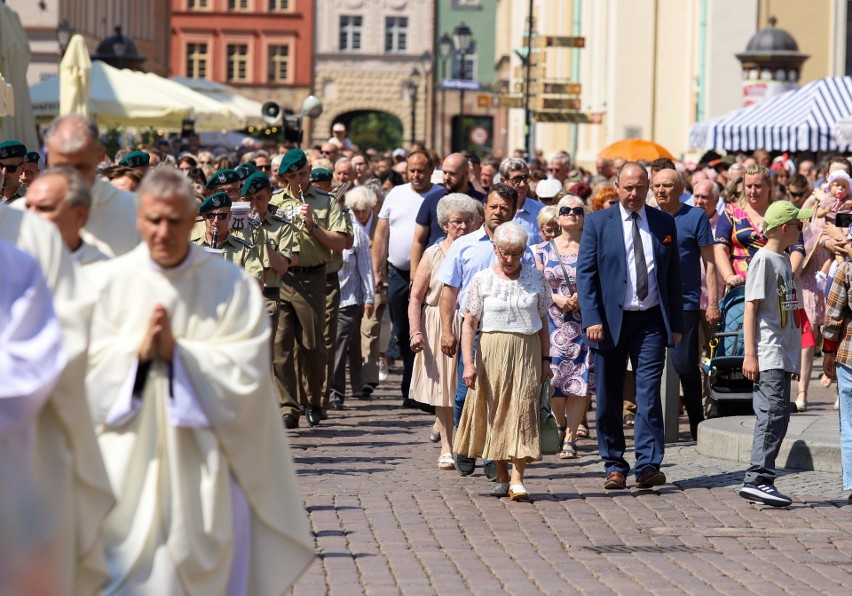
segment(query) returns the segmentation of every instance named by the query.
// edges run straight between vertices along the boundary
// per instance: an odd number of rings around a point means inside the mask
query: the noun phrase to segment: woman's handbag
[[[540,447],[542,455],[554,455],[560,452],[561,446],[557,428],[557,421],[549,406],[549,401],[552,391],[549,378],[542,385],[541,393],[540,416]]]

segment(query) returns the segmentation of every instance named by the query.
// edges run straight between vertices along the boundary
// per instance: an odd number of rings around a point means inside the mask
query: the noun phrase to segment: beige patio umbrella
[[[59,83],[59,115],[75,114],[84,116],[88,115],[87,103],[90,93],[92,64],[86,44],[82,35],[76,34],[70,40],[60,64]]]
[[[10,116],[14,116],[14,95],[12,86],[6,82],[2,74],[0,74],[0,117]]]
[[[26,77],[30,61],[29,41],[18,14],[4,3],[0,3],[0,72],[7,83],[12,86],[14,115],[0,116],[0,139],[17,139],[30,148],[38,148],[38,142]]]

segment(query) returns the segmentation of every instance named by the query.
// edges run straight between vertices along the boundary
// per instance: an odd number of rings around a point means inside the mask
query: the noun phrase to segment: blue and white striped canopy
[[[852,77],[829,77],[813,81],[801,87],[770,98],[758,104],[737,110],[716,118],[694,124],[690,130],[690,145],[695,148],[753,151],[760,148],[772,151],[848,151],[850,146],[846,139],[835,134],[837,121],[852,116]]]

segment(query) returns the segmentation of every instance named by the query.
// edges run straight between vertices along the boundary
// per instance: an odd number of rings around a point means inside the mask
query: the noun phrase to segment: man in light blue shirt
[[[514,187],[498,182],[490,188],[484,208],[485,222],[481,228],[452,242],[437,277],[444,285],[440,302],[442,326],[441,349],[449,358],[455,356],[458,350],[458,340],[453,333],[453,319],[456,309],[463,313],[467,291],[475,274],[493,265],[496,261],[493,245],[493,234],[498,226],[510,220],[516,209],[518,194]],[[463,363],[459,357],[456,395],[454,401],[454,425],[458,427],[468,388],[462,379]],[[462,476],[472,475],[475,467],[475,459],[456,455],[456,467]],[[534,257],[527,247],[522,262],[522,267],[535,267]],[[491,462],[485,462],[486,475],[496,477],[496,469]]]
[[[515,214],[513,220],[524,228],[528,235],[528,246],[532,246],[542,242],[537,221],[537,215],[545,205],[530,197],[530,180],[528,164],[522,159],[511,157],[504,159],[501,163],[499,171],[501,177],[501,181],[511,186],[516,191],[518,196]]]

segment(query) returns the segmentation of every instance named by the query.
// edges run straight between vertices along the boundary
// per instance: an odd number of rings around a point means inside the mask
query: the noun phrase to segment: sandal
[[[589,430],[586,424],[581,423],[578,427],[576,434],[577,438],[588,438],[589,436]]]
[[[441,441],[441,437],[440,432],[434,430],[430,430],[429,441],[433,443],[437,443]]]
[[[563,427],[559,426],[557,426],[557,434],[560,444],[564,441],[567,433],[567,426]]]
[[[577,458],[577,452],[575,443],[572,441],[564,441],[562,445],[562,449],[558,456],[559,459],[573,459]]]
[[[452,453],[442,453],[438,460],[438,468],[441,470],[451,470],[455,469],[455,465]]]
[[[626,426],[630,427],[634,426],[635,420],[635,415],[631,414],[625,414],[623,417],[623,422],[624,426]]]
[[[795,402],[797,412],[801,413],[807,411],[807,392],[803,391],[798,391],[797,398]]]
[[[509,488],[508,493],[510,501],[531,501],[530,495],[526,489],[523,484],[517,484],[515,485],[510,485]]]

